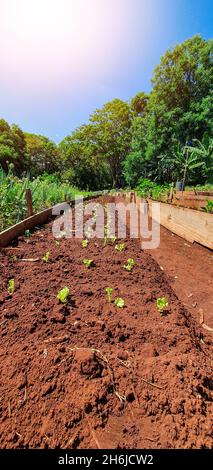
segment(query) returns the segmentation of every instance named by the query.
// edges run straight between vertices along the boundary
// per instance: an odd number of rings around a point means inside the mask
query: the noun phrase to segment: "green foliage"
[[[50,254],[49,250],[48,253],[47,251],[43,257],[42,256],[42,261],[46,263],[48,263]]]
[[[86,267],[89,268],[93,265],[93,260],[91,259],[85,259],[87,258],[83,259],[83,262]]]
[[[82,240],[82,246],[83,248],[87,248],[88,244],[88,240],[87,239],[83,239],[85,240]]]
[[[63,304],[67,304],[70,293],[70,291],[68,287],[64,287],[63,289],[59,291],[57,295],[57,299]]]
[[[130,272],[131,270],[132,272],[132,270],[135,265],[135,263],[134,259],[130,258],[126,261],[128,262],[124,265],[123,266],[126,270]]]
[[[117,307],[122,308],[125,306],[125,302],[123,298],[119,297],[115,299],[114,302],[114,303]]]
[[[111,304],[112,300],[112,296],[113,288],[107,287],[106,290],[107,295],[108,299],[108,300]]]
[[[118,243],[120,244],[116,244],[115,247],[116,251],[120,252],[124,251],[125,247],[125,244],[123,243]]]
[[[168,307],[168,300],[164,297],[160,298],[159,297],[156,301],[156,305],[157,309],[160,313],[162,316],[163,314]]]
[[[138,185],[136,189],[139,196],[143,198],[148,198],[152,197],[153,199],[160,200],[160,199],[165,197],[169,194],[170,188],[169,184],[160,185],[151,181],[148,179],[140,179]]]
[[[9,172],[6,174],[0,167],[0,231],[1,231],[12,225],[17,223],[22,220],[27,216],[27,208],[25,192],[27,188],[31,188],[34,212],[37,212],[47,207],[50,207],[58,202],[62,202],[65,200],[65,196],[69,199],[73,199],[75,195],[81,193],[77,189],[65,184],[59,184],[58,180],[54,179],[54,177],[45,175],[32,180],[25,178],[20,179],[13,174],[14,169],[13,165],[9,165]],[[25,236],[29,236],[26,233]]]
[[[209,213],[213,213],[213,202],[212,200],[208,200],[205,208],[204,209],[205,212]]]
[[[10,279],[8,283],[8,287],[7,290],[9,294],[13,295],[15,288],[15,281],[14,279]]]

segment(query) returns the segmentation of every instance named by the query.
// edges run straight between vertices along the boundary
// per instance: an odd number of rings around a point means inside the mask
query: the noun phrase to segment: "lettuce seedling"
[[[61,303],[66,304],[68,302],[68,298],[70,293],[70,291],[68,287],[64,287],[63,289],[58,292],[57,297],[57,298]]]
[[[127,264],[123,265],[124,268],[128,271],[132,271],[132,270],[135,265],[134,259],[130,258],[127,260]]]
[[[85,240],[82,240],[82,246],[83,248],[87,248],[88,244],[88,240],[87,239],[83,239]]]
[[[60,246],[60,241],[56,240],[55,242],[56,246]]]
[[[125,306],[125,302],[124,299],[123,299],[119,297],[115,299],[114,302],[114,303],[117,307],[122,308]]]
[[[43,262],[48,263],[49,259],[50,252],[46,252],[44,256],[42,257],[42,261],[45,261]]]
[[[115,249],[120,252],[124,251],[125,247],[125,244],[124,243],[120,243],[115,245]]]
[[[110,238],[110,240],[113,244],[114,242],[115,244],[116,238],[113,234]]]
[[[7,290],[9,294],[13,295],[15,288],[15,283],[14,279],[10,279],[8,283],[8,288]]]
[[[168,305],[168,302],[166,298],[164,297],[160,298],[159,297],[156,301],[157,310],[159,311],[162,316],[163,314],[163,312],[167,309]]]
[[[31,237],[31,233],[29,229],[25,230],[25,236],[26,238],[30,238]]]
[[[108,299],[108,300],[111,304],[112,300],[112,296],[113,288],[107,287],[106,290],[107,295]]]
[[[91,259],[83,259],[83,261],[84,265],[88,268],[91,268],[89,267],[93,264],[93,260]]]

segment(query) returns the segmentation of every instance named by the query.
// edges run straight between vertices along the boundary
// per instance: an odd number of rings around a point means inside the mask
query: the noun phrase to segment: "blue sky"
[[[32,0],[0,0],[1,14],[0,45],[0,61],[1,65],[0,82],[0,115],[10,123],[14,122],[20,125],[26,131],[44,134],[58,142],[78,126],[88,121],[89,114],[106,102],[116,97],[127,101],[139,91],[149,91],[151,86],[150,81],[155,67],[166,50],[198,33],[206,39],[212,38],[213,12],[213,3],[209,0]]]

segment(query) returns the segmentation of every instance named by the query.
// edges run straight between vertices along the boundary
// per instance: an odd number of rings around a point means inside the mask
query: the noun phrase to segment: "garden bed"
[[[122,253],[115,250],[115,245],[111,242],[104,247],[103,240],[91,240],[86,248],[82,247],[81,240],[63,239],[58,246],[52,236],[52,222],[40,229],[29,238],[20,237],[17,244],[0,252],[0,268],[2,281],[0,287],[0,356],[1,360],[0,389],[0,447],[49,448],[55,447],[72,448],[181,448],[211,448],[213,443],[211,436],[212,389],[209,341],[203,342],[202,329],[196,323],[171,288],[167,277],[150,255],[142,251],[138,240],[125,239],[125,249]],[[68,285],[71,294],[67,306],[60,305],[56,299],[57,291]],[[113,297],[122,297],[126,303],[123,309],[108,302],[105,288],[113,287]],[[170,306],[162,317],[156,309],[156,300],[160,297],[167,297]],[[133,258],[136,264],[131,272],[126,271],[123,267],[128,258]],[[15,290],[12,296],[7,291],[8,282],[12,277],[15,281]],[[85,258],[94,259],[94,266],[88,269],[81,261]],[[48,250],[50,254],[49,263],[44,263],[41,259]],[[39,259],[33,263],[22,259]],[[101,202],[107,202],[110,198],[104,198]]]

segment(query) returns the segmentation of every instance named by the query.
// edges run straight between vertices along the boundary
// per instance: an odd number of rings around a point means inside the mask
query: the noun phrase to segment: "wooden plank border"
[[[160,202],[160,222],[163,226],[179,236],[190,242],[196,242],[204,246],[213,250],[213,214],[206,213],[196,210],[183,207],[179,207],[169,204]],[[156,201],[149,200],[149,212],[151,216],[151,204]]]
[[[18,237],[24,234],[26,230],[31,230],[38,225],[42,225],[57,216],[52,215],[53,208],[57,208],[57,212],[60,212],[60,206],[62,211],[64,203],[72,204],[76,201],[73,198],[72,200],[57,204],[54,206],[46,209],[25,219],[22,221],[12,226],[0,233],[0,248],[6,247],[12,241]],[[101,196],[103,194],[93,194],[95,195],[83,197],[83,201],[94,199]]]

